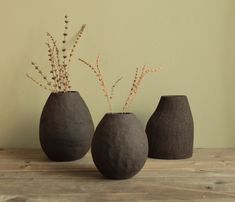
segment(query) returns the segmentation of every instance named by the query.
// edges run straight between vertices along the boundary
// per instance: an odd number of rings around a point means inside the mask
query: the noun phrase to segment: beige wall
[[[189,99],[194,117],[195,125],[195,147],[235,147],[235,94],[234,90],[235,62],[235,13],[235,0],[92,0],[0,0],[0,24],[1,28],[0,41],[0,147],[38,147],[38,124],[41,111],[49,93],[36,86],[24,76],[27,72],[35,75],[29,61],[34,60],[46,69],[47,65],[46,50],[44,43],[46,41],[45,32],[49,31],[59,38],[63,28],[63,17],[66,12],[71,17],[70,32],[71,39],[83,22],[88,25],[75,58],[82,57],[94,61],[99,53],[101,57],[102,69],[109,84],[121,74],[125,78],[117,89],[114,104],[115,111],[119,111],[128,93],[135,68],[141,66],[145,63],[154,66],[161,66],[165,67],[161,73],[147,76],[130,110],[138,115],[144,125],[155,108],[161,95],[176,94],[186,94]],[[73,89],[78,90],[86,101],[91,111],[96,125],[107,110],[107,105],[95,78],[91,72],[76,60],[74,60],[71,69],[71,77]]]

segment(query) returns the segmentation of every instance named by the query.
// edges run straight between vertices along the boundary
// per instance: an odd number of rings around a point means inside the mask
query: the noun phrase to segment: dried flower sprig
[[[55,93],[57,90],[58,92],[59,86],[59,78],[58,71],[56,67],[57,64],[56,61],[54,54],[54,51],[56,51],[56,48],[54,44],[52,49],[51,45],[48,43],[46,43],[46,44],[48,48],[48,54],[49,60],[51,67],[50,73],[52,74],[52,79],[54,82],[53,86],[54,88]]]
[[[44,85],[33,78],[28,74],[26,74],[26,76],[39,86],[45,89],[46,90],[52,91],[54,90]]]
[[[108,103],[110,112],[112,113],[112,107],[111,102],[113,98],[115,87],[116,89],[117,84],[121,81],[123,77],[121,77],[115,81],[113,85],[111,87],[110,91],[107,90],[104,80],[104,78],[100,70],[99,65],[99,57],[97,57],[96,64],[97,65],[92,65],[86,61],[80,58],[79,59],[82,63],[89,67],[96,76],[97,77],[100,84],[101,88]],[[145,66],[147,65],[144,65],[142,69],[136,68],[134,79],[132,84],[131,89],[123,107],[123,113],[125,113],[128,108],[136,95],[142,81],[146,74],[150,73],[151,72],[159,72],[161,68],[150,68]]]
[[[117,85],[122,79],[124,77],[121,77],[115,81],[111,88],[110,93],[110,100],[114,99],[113,98],[114,92],[114,90]]]
[[[47,83],[47,86],[42,86],[44,85],[37,81],[27,74],[28,75],[25,75],[37,84],[45,89],[48,89],[55,93],[60,92],[66,92],[70,90],[71,89],[69,77],[69,64],[73,55],[74,51],[77,46],[78,42],[81,37],[86,25],[84,23],[78,32],[73,46],[72,47],[69,53],[69,55],[67,55],[67,51],[66,44],[67,46],[68,26],[69,21],[67,15],[65,15],[64,20],[65,25],[64,28],[62,44],[62,48],[60,50],[59,48],[56,41],[52,35],[48,32],[47,33],[48,41],[46,45],[48,49],[48,56],[51,69],[50,70],[51,75],[51,79],[47,76],[42,71],[36,63],[32,62],[32,64],[35,68],[35,69],[42,77]]]
[[[68,63],[70,63],[75,49],[77,47],[79,40],[81,37],[83,33],[86,26],[86,24],[83,24],[79,31],[78,30],[77,36],[71,49],[69,55]]]
[[[47,77],[42,71],[38,65],[34,62],[32,62],[30,63],[34,66],[35,70],[39,73],[37,74],[40,74],[42,78],[46,81],[47,85],[50,86],[51,85],[51,81],[49,81]]]
[[[156,68],[150,68],[145,66],[147,65],[144,65],[140,73],[139,68],[137,68],[135,74],[131,89],[130,90],[129,94],[123,107],[123,113],[126,112],[126,111],[132,102],[137,93],[137,92],[144,77],[147,73],[154,72],[158,72],[162,69],[160,67]]]
[[[122,78],[122,77],[115,81],[111,88],[111,92],[108,91],[105,83],[104,78],[101,72],[99,65],[99,55],[96,60],[96,64],[95,66],[80,58],[79,59],[82,63],[89,67],[98,79],[99,83],[100,83],[101,89],[102,90],[107,101],[108,102],[109,110],[112,114],[112,104],[111,102],[114,94],[114,90],[117,85]]]

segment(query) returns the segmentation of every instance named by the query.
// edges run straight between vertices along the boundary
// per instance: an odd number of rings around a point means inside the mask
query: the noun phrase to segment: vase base
[[[44,152],[48,159],[55,162],[66,162],[78,160],[84,157],[88,151],[88,148],[81,151],[81,147],[78,151],[78,149],[70,148],[63,148],[65,149],[61,151],[62,146],[60,149],[56,149],[55,148],[56,147],[46,147],[42,146]]]
[[[148,154],[148,157],[153,159],[157,159],[170,160],[174,160],[187,159],[192,157],[192,154],[176,155],[169,155],[153,154]]]

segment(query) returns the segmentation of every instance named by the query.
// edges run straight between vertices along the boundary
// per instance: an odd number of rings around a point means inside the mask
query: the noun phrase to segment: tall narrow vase
[[[149,147],[149,157],[153,158],[166,159],[182,159],[191,157],[193,152],[193,144],[194,128],[192,115],[188,101],[187,96],[162,96],[156,110],[152,115],[149,120],[146,127],[146,132],[148,137]]]
[[[148,152],[148,146],[147,137],[141,124],[134,114],[128,113],[116,113],[114,114],[106,114],[100,122],[97,127],[92,141],[92,146],[91,148],[93,160],[97,168],[101,173],[101,174],[107,178],[114,179],[126,179],[131,177],[137,174],[141,169],[144,165],[147,158]]]
[[[88,108],[82,98],[78,92],[71,91],[69,92],[51,93],[44,107],[41,115],[40,124],[40,140],[41,146],[43,150],[50,160],[57,161],[70,161],[79,159],[83,157],[88,151],[90,147],[92,138],[94,133],[94,128],[92,119]]]

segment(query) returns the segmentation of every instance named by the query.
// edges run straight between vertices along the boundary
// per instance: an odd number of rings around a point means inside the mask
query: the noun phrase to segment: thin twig
[[[56,52],[55,53],[56,57],[55,55],[56,60],[55,60],[57,64],[56,63],[56,67],[58,74],[56,80],[58,87],[58,88],[60,92],[63,88],[63,84],[62,80],[63,74],[63,68],[60,61],[60,53],[59,49],[57,45],[57,43],[53,36],[48,32],[47,31],[47,35],[52,43],[53,43],[53,47],[54,45],[55,47]]]
[[[49,86],[51,85],[51,81],[49,81],[47,77],[42,71],[39,67],[35,62],[31,62],[31,63],[34,67],[35,69],[47,83],[48,87]]]
[[[58,92],[58,81],[59,81],[58,77],[58,73],[57,71],[55,58],[54,55],[55,47],[53,44],[53,49],[49,43],[46,43],[46,44],[48,48],[48,52],[49,60],[51,67],[50,73],[52,74],[52,78],[54,81],[54,85],[53,85],[55,93],[56,92]]]
[[[25,75],[36,84],[41,87],[45,89],[46,90],[50,90],[48,91],[54,92],[53,89],[49,88],[46,86],[42,84],[36,80],[28,74]]]
[[[139,68],[136,68],[136,70],[133,82],[128,96],[126,100],[123,108],[123,112],[125,111],[133,94],[136,93],[137,84],[139,72]]]
[[[84,60],[80,58],[79,57],[79,61],[80,61],[91,69],[95,75],[97,77],[100,84],[101,88],[108,103],[109,109],[109,110],[112,114],[112,108],[110,96],[105,84],[104,79],[99,67],[99,55],[96,60],[96,66],[91,65],[91,64]]]
[[[113,98],[115,88],[120,81],[121,81],[123,77],[121,77],[115,81],[111,88],[110,95],[110,100],[114,99]]]
[[[123,112],[126,112],[127,109],[133,101],[133,100],[135,97],[142,81],[146,74],[152,72],[159,72],[161,68],[150,68],[145,66],[147,65],[144,65],[142,69],[140,74],[138,73],[138,69],[137,69],[134,80],[132,86],[132,87],[125,103],[123,108]]]
[[[68,60],[68,61],[70,64],[74,51],[78,44],[78,42],[82,35],[86,26],[86,24],[83,24],[79,31],[78,30],[77,36],[71,49],[70,52]]]

